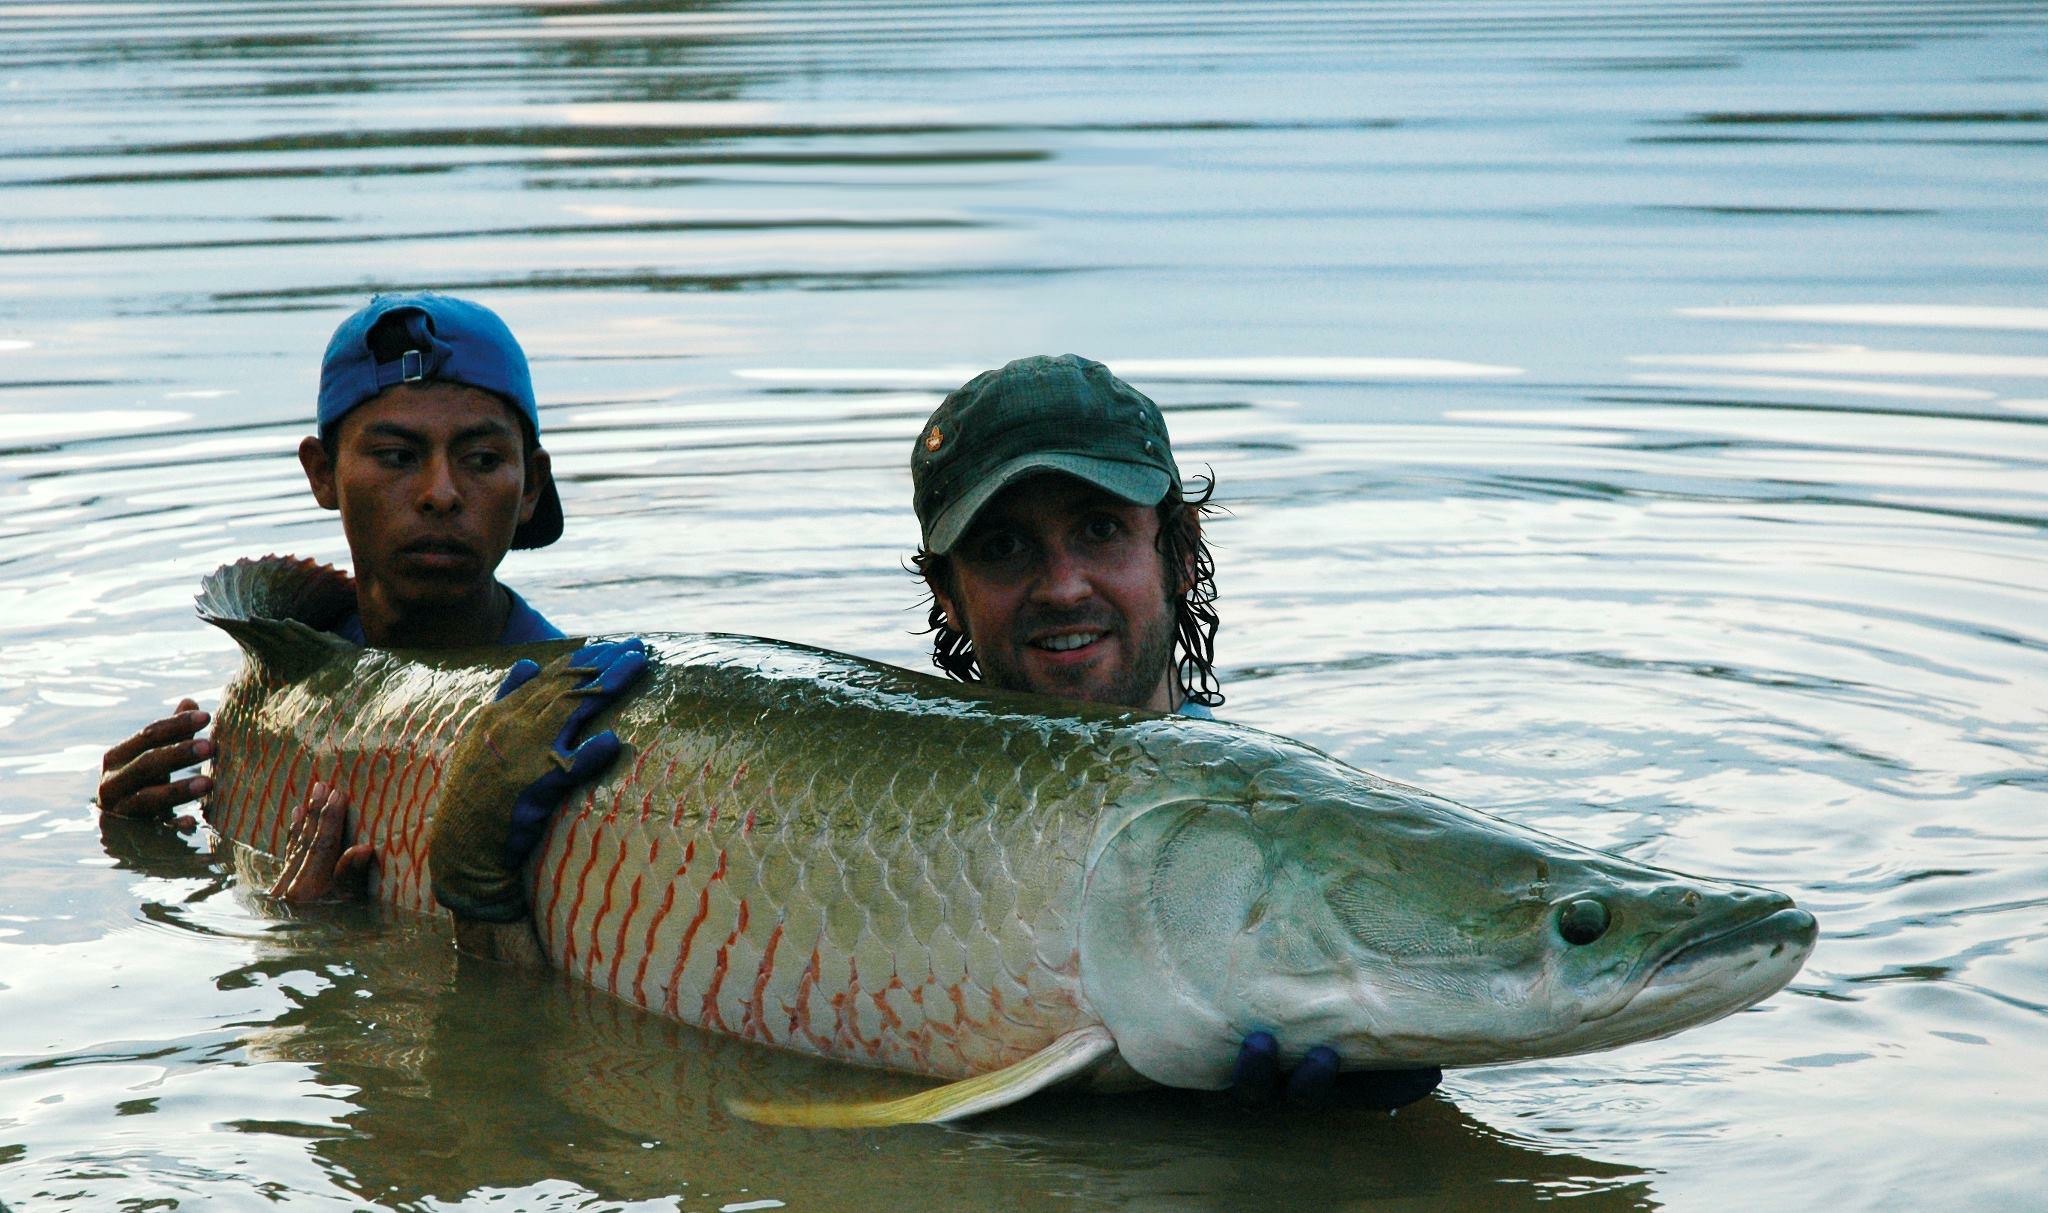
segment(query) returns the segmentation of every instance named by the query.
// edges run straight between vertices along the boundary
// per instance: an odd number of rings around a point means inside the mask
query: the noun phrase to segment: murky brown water
[[[0,1203],[9,1208],[1085,1209],[1514,1208],[1567,1199],[1596,1208],[2038,1208],[2048,1005],[2048,354],[2048,14],[2036,3],[686,5],[646,1],[515,5],[19,3],[0,8],[0,1129]],[[1362,765],[1589,844],[1785,889],[1821,916],[1822,944],[1795,985],[1756,1010],[1667,1041],[1572,1061],[1452,1074],[1439,1095],[1400,1114],[1249,1115],[1208,1096],[1042,1101],[955,1129],[807,1136],[732,1121],[729,1095],[888,1081],[703,1037],[560,983],[458,964],[434,924],[353,907],[285,915],[196,840],[98,825],[86,804],[99,750],[186,693],[215,694],[238,660],[189,610],[202,571],[271,549],[344,557],[293,461],[329,330],[373,288],[472,292],[503,311],[529,347],[571,518],[565,542],[507,562],[507,578],[571,628],[756,631],[918,664],[908,438],[945,388],[1023,352],[1101,357],[1166,404],[1184,462],[1219,478],[1226,716],[1308,739]]]

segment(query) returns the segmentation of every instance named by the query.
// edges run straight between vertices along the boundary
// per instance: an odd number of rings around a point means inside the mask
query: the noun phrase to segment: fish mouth
[[[1781,894],[1772,894],[1735,917],[1641,961],[1618,1000],[1586,1020],[1603,1042],[1593,1048],[1657,1037],[1718,1018],[1757,1003],[1785,986],[1802,966],[1817,937],[1817,920]]]
[[[1660,1037],[1743,1010],[1778,992],[1797,974],[1815,944],[1818,926],[1813,916],[1780,896],[1719,930],[1686,941],[1645,966],[1645,974],[1629,996],[1595,1021],[1596,1048]]]
[[[1688,984],[1711,972],[1732,967],[1783,963],[1787,982],[1810,952],[1817,937],[1817,922],[1811,914],[1786,903],[1706,936],[1686,943],[1659,960],[1647,977],[1646,986]]]

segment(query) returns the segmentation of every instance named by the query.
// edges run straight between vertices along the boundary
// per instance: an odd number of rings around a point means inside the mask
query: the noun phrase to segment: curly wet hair
[[[1216,608],[1215,563],[1199,523],[1219,510],[1210,503],[1215,487],[1213,475],[1193,478],[1200,482],[1200,493],[1189,497],[1176,485],[1156,507],[1160,524],[1157,543],[1168,578],[1167,592],[1172,596],[1178,569],[1192,570],[1188,585],[1177,595],[1175,610],[1174,660],[1180,686],[1186,699],[1213,709],[1225,702],[1214,668],[1215,637],[1220,623]],[[919,630],[933,635],[932,665],[963,683],[980,681],[980,668],[969,638],[949,625],[935,593],[927,596],[927,627]],[[911,559],[912,568],[929,587],[951,585],[951,557],[921,549]]]

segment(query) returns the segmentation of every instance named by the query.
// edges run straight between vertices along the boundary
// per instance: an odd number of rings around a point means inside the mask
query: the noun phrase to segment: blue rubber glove
[[[460,918],[516,923],[529,913],[522,870],[557,807],[578,787],[599,777],[620,753],[621,741],[610,729],[577,743],[574,739],[594,715],[614,702],[644,670],[648,659],[643,641],[637,638],[590,645],[542,667],[529,660],[518,661],[507,673],[492,703],[476,712],[444,763],[444,782],[429,833],[428,862],[435,898]]]
[[[1327,1102],[1336,1086],[1341,1061],[1335,1050],[1325,1045],[1312,1048],[1282,1083],[1277,1042],[1272,1033],[1261,1030],[1246,1035],[1233,1070],[1231,1091],[1241,1102],[1253,1107],[1268,1104],[1283,1092],[1287,1103],[1312,1108]],[[1436,1088],[1443,1074],[1437,1067],[1403,1070],[1358,1072],[1344,1079],[1346,1102],[1356,1102],[1364,1106],[1392,1110],[1418,1100]]]
[[[589,673],[591,680],[565,693],[579,698],[551,745],[556,765],[522,789],[514,800],[505,843],[506,866],[518,868],[534,850],[554,811],[574,788],[598,778],[616,758],[622,745],[615,732],[606,730],[572,746],[571,741],[592,717],[616,700],[641,674],[647,662],[644,641],[637,636],[623,641],[597,643],[578,650],[568,658],[570,673]],[[500,702],[541,674],[541,667],[530,659],[522,659],[509,669],[493,699]]]

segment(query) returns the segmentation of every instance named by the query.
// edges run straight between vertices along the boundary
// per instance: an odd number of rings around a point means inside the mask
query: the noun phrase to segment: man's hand
[[[1327,1102],[1338,1085],[1339,1055],[1329,1046],[1314,1047],[1282,1082],[1277,1043],[1271,1032],[1255,1031],[1245,1037],[1233,1071],[1231,1092],[1247,1106],[1267,1105],[1283,1092],[1288,1103],[1312,1108]],[[1342,1101],[1391,1111],[1427,1096],[1441,1081],[1443,1071],[1435,1066],[1404,1070],[1360,1071],[1344,1078]]]
[[[297,906],[329,898],[355,899],[363,896],[375,850],[369,843],[346,845],[349,801],[343,792],[315,782],[303,804],[294,812],[286,848],[284,870],[269,889],[269,895]]]
[[[210,714],[199,710],[196,701],[189,698],[181,700],[174,715],[151,724],[105,752],[96,800],[104,814],[129,818],[168,818],[175,807],[198,799],[211,789],[212,780],[203,774],[172,781],[171,774],[215,755],[212,740],[194,736],[210,722]],[[195,827],[196,817],[180,813],[173,822],[181,830]]]
[[[598,712],[615,700],[646,666],[645,644],[637,638],[588,646],[552,663],[545,671],[528,659],[509,670],[495,701],[478,712],[448,755],[440,803],[430,828],[428,858],[434,896],[461,921],[519,922],[529,911],[520,871],[557,806],[577,787],[597,778],[617,756],[621,742],[608,730],[572,746],[576,734]]]

